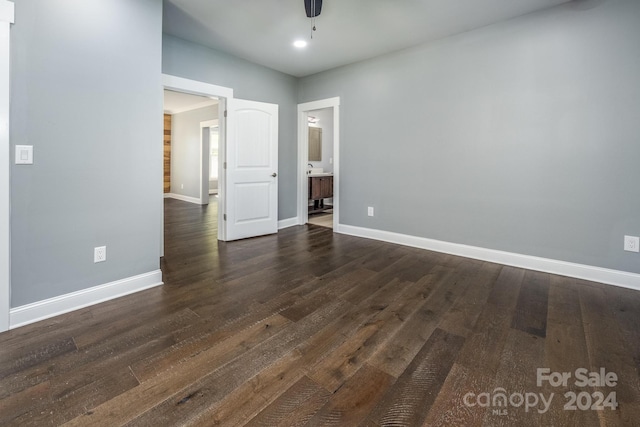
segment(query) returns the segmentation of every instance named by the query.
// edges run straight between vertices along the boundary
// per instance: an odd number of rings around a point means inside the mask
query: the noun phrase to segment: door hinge
[[[225,110],[224,112],[224,116],[226,119],[227,115],[227,110]]]
[[[227,219],[227,215],[225,214],[223,214],[223,220],[226,221]]]
[[[223,162],[223,169],[227,169],[227,162]]]

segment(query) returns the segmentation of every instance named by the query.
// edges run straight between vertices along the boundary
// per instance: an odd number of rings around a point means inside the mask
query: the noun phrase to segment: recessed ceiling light
[[[304,40],[297,40],[292,44],[297,48],[303,48],[307,46],[307,42]]]

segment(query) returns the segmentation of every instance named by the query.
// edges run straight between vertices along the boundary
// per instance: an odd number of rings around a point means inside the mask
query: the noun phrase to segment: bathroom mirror
[[[314,127],[309,127],[308,148],[308,161],[322,161],[322,128]]]

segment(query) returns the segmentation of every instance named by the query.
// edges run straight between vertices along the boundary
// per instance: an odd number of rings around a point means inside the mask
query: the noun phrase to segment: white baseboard
[[[154,271],[97,286],[14,308],[10,309],[10,329],[12,329],[72,311],[130,294],[163,284],[161,270]]]
[[[194,197],[182,195],[174,193],[164,193],[164,198],[171,198],[179,200],[196,204],[200,205],[202,204],[200,199]]]
[[[278,230],[298,225],[298,218],[296,217],[292,217],[294,218],[290,218],[278,221]]]
[[[444,253],[538,271],[633,289],[640,290],[640,274],[544,258],[483,248],[390,232],[354,226],[339,224],[337,229],[338,233],[367,238]]]

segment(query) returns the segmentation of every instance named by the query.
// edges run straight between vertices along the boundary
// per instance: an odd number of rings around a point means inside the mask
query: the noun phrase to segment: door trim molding
[[[339,225],[339,220],[340,200],[339,196],[340,162],[340,125],[339,121],[340,113],[340,97],[334,97],[321,100],[298,104],[298,143],[297,196],[298,200],[297,209],[297,217],[298,225],[305,225],[308,221],[307,178],[306,172],[308,161],[308,151],[307,112],[327,108],[333,108],[333,142],[334,148],[333,153],[334,181],[333,214],[333,231],[336,232]]]
[[[10,156],[11,151],[9,130],[10,120],[10,29],[15,20],[15,10],[14,3],[6,0],[0,0],[0,332],[8,330],[10,326],[10,296],[11,292],[10,251]]]
[[[163,88],[164,89],[208,97],[215,97],[219,99],[219,112],[218,116],[219,122],[221,139],[219,145],[219,162],[223,162],[226,157],[226,147],[227,141],[226,134],[227,124],[224,118],[224,113],[229,99],[233,99],[234,92],[232,88],[223,87],[203,82],[166,74],[162,74]],[[223,166],[219,164],[219,172],[218,211],[218,240],[226,240],[226,229],[223,216],[226,211],[226,178]],[[164,217],[163,215],[162,226],[162,247],[164,247]],[[160,211],[164,214],[164,208]],[[202,164],[202,157],[199,163]],[[202,150],[200,150],[201,156],[202,156]]]

